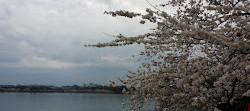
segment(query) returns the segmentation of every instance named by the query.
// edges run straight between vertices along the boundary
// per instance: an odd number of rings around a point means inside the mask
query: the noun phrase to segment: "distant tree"
[[[164,4],[160,4],[156,6],[152,5],[153,9],[146,9],[147,14],[126,11],[122,10],[118,11],[105,11],[105,13],[114,16],[121,16],[131,18],[138,17],[142,17],[141,24],[148,22],[154,23],[156,26],[148,33],[132,37],[126,37],[121,34],[117,36],[115,40],[107,43],[100,43],[87,46],[92,47],[123,46],[133,44],[143,44],[146,49],[139,54],[146,58],[135,72],[129,71],[128,79],[124,80],[119,80],[129,88],[133,85],[137,89],[125,91],[133,93],[129,101],[132,110],[139,110],[146,101],[157,101],[157,106],[155,110],[163,111],[184,110],[190,109],[195,110],[219,110],[215,107],[219,104],[227,103],[232,105],[235,99],[245,96],[250,96],[250,22],[250,0],[169,0]],[[169,14],[163,9],[168,6],[176,8],[176,14]]]

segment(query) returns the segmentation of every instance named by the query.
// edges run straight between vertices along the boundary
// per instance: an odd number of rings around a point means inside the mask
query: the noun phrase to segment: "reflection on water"
[[[128,97],[128,95],[112,94],[85,94],[57,93],[38,93],[34,94],[28,93],[0,93],[0,111],[128,111],[129,108],[122,105],[122,101],[123,103]]]

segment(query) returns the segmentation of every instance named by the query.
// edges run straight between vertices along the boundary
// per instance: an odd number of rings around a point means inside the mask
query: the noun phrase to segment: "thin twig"
[[[117,37],[118,36],[111,35],[104,32],[103,32],[105,35],[113,37]]]
[[[146,0],[148,3],[150,5],[154,8],[159,11],[161,11],[161,10],[157,8],[157,7],[153,5],[147,0]]]

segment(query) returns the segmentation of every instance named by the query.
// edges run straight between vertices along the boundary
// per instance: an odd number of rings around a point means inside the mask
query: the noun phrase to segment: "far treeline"
[[[122,94],[122,90],[126,87],[124,86],[102,86],[102,85],[90,87],[86,87],[74,85],[70,86],[63,86],[59,87],[47,85],[0,85],[0,92],[23,92],[40,93],[51,93],[55,92],[60,93],[101,93],[118,94]]]

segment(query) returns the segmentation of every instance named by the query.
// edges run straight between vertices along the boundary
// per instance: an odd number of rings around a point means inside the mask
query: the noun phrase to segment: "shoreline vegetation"
[[[122,92],[123,88],[127,88],[124,86],[104,86],[100,85],[94,86],[79,86],[75,85],[71,86],[63,86],[59,87],[50,85],[0,85],[0,92],[22,92],[39,93],[96,93],[113,94],[122,94]]]

